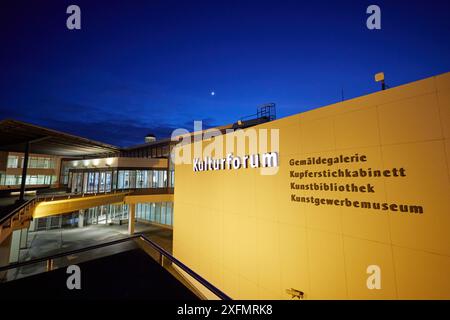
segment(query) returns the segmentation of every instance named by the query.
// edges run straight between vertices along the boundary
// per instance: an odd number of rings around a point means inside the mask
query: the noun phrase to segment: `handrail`
[[[121,243],[126,242],[135,238],[139,238],[139,234],[133,235],[128,237],[103,243],[72,250],[55,254],[53,255],[37,258],[30,260],[19,262],[12,263],[8,265],[2,266],[0,268],[0,272],[29,265],[56,259],[75,254],[97,249],[117,244]]]
[[[0,219],[0,225],[2,224],[13,216],[19,211],[25,208],[34,201],[36,200],[36,197],[34,197],[26,201],[19,206],[15,208],[9,213]]]
[[[0,272],[25,266],[41,262],[50,261],[59,258],[75,254],[106,247],[139,238],[148,244],[160,254],[160,258],[165,257],[204,286],[222,300],[231,300],[231,298],[187,266],[172,255],[160,246],[142,234],[136,234],[128,237],[82,248],[68,251],[48,256],[26,261],[14,263],[0,267]]]
[[[141,235],[141,239],[149,244],[156,250],[163,255],[173,263],[174,263],[184,271],[200,283],[207,288],[222,300],[232,300],[230,297],[214,286],[205,279],[184,264],[169,253],[164,249],[143,235]]]
[[[39,202],[44,201],[55,201],[67,199],[78,199],[88,197],[108,195],[118,195],[122,194],[127,195],[152,195],[169,194],[173,194],[174,188],[164,187],[159,188],[139,188],[117,189],[108,192],[88,193],[70,193],[58,194],[38,195],[35,200]]]
[[[109,192],[95,193],[74,193],[56,194],[52,195],[52,194],[37,196],[36,199],[38,201],[54,201],[68,199],[76,199],[95,196],[109,195],[120,194],[128,194],[132,191],[128,190],[114,190]]]

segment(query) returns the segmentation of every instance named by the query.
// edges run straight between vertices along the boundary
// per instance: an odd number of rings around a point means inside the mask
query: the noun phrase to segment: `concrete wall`
[[[276,175],[261,175],[260,169],[248,169],[194,172],[192,164],[177,164],[176,179],[174,211],[174,255],[232,297],[238,299],[291,299],[285,289],[292,288],[303,291],[306,299],[450,299],[450,73],[441,75],[285,118],[255,127],[257,129],[279,129],[279,169]],[[367,170],[382,170],[404,169],[405,176],[313,178],[292,178],[291,172],[334,170]],[[351,192],[304,190],[292,190],[291,182],[300,184],[323,183],[370,185],[374,192]],[[350,156],[356,154],[365,155],[367,162],[294,166],[289,161],[318,157]],[[381,289],[367,289],[367,268],[372,265],[379,266],[381,271]],[[292,195],[305,199],[309,197],[344,200],[343,205],[326,205],[292,201]],[[368,209],[354,206],[355,201],[386,204],[387,210]],[[400,212],[398,205],[419,205],[424,213]]]

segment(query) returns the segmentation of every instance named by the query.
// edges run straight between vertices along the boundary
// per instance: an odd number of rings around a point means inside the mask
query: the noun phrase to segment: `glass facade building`
[[[83,226],[94,225],[121,224],[128,220],[130,207],[128,204],[110,204],[89,208],[84,211]],[[148,202],[146,203],[137,203],[135,209],[135,217],[137,222],[146,222],[171,227],[173,226],[173,202]],[[73,212],[67,214],[36,219],[34,231],[47,230],[68,227],[79,227],[80,212]]]
[[[144,169],[140,170],[112,169],[90,169],[88,170],[70,170],[68,185],[71,191],[75,193],[101,193],[110,192],[116,190],[155,188],[162,188],[173,187],[173,179],[171,179],[172,182],[168,184],[167,169],[148,170]]]
[[[111,204],[112,205],[106,205],[90,208],[85,210],[84,225],[108,224],[115,223],[119,223],[123,220],[128,219],[129,210],[129,206],[126,204],[119,204],[115,205]]]

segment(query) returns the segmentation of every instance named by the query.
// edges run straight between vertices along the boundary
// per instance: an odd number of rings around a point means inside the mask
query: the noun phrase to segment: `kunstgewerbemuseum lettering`
[[[290,184],[291,194],[290,201],[295,202],[309,204],[317,206],[337,206],[395,212],[411,213],[422,214],[424,211],[422,206],[405,204],[369,201],[353,200],[347,198],[341,199],[329,197],[316,197],[312,195],[303,195],[303,191],[310,192],[340,192],[360,194],[372,194],[376,193],[376,189],[374,185],[370,183],[358,183],[358,179],[363,178],[377,179],[378,178],[401,179],[407,176],[406,168],[401,167],[397,167],[386,169],[362,168],[355,169],[341,168],[336,169],[328,168],[320,170],[314,169],[314,166],[325,165],[329,167],[339,165],[365,163],[369,160],[366,155],[353,154],[355,155],[341,155],[334,157],[309,157],[305,159],[290,159],[289,164],[292,168],[289,172]],[[317,181],[307,182],[310,179],[340,179],[339,182],[326,181],[322,182]],[[348,183],[342,183],[342,179],[353,179]],[[306,166],[312,166],[312,169],[302,169]]]

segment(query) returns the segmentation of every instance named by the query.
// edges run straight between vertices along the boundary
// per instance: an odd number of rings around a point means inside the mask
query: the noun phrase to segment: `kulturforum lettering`
[[[265,168],[278,167],[279,163],[278,154],[277,152],[267,152],[269,153],[257,154],[245,155],[241,157],[239,156],[235,156],[231,153],[227,154],[226,158],[214,159],[210,157],[205,157],[203,161],[198,158],[194,158],[193,163],[193,171],[196,172],[205,171],[228,170],[233,170],[249,168]]]

